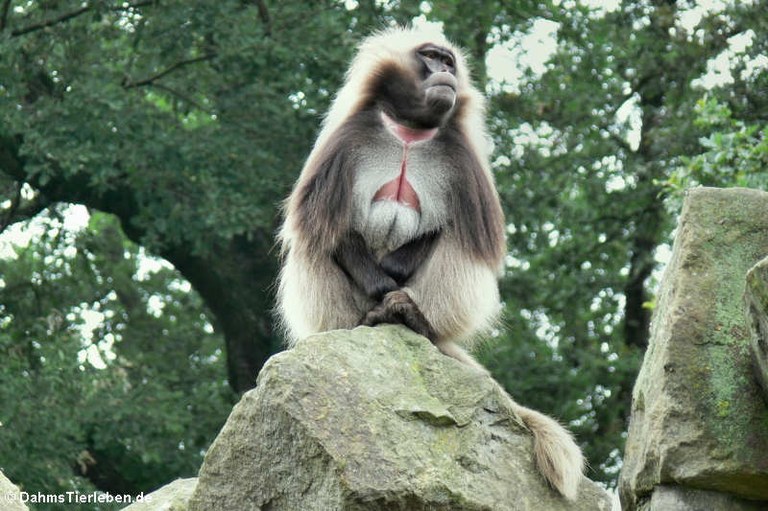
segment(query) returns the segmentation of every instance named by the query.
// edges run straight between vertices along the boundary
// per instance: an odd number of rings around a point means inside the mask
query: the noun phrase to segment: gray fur
[[[426,233],[438,233],[429,254],[398,292],[406,292],[436,334],[432,340],[443,353],[475,368],[485,371],[458,343],[466,343],[493,328],[501,309],[497,281],[505,253],[503,216],[489,168],[482,96],[469,82],[462,52],[440,37],[433,39],[417,31],[397,29],[378,34],[364,41],[313,150],[286,205],[286,219],[280,234],[284,259],[278,290],[278,307],[289,344],[316,332],[356,327],[377,303],[355,284],[333,256],[346,232],[357,231],[377,261],[361,267],[366,276],[369,268],[378,271],[382,257]],[[418,76],[412,65],[413,49],[429,42],[450,48],[456,58],[456,104],[443,84],[430,90],[439,108],[447,108],[446,119],[432,139],[412,143],[408,149],[406,176],[419,198],[419,211],[389,200],[373,202],[378,190],[400,174],[404,144],[382,123],[372,126],[379,117],[370,90],[379,69],[400,70],[399,79]],[[520,417],[533,433],[538,468],[551,485],[567,498],[574,499],[584,466],[581,452],[568,432],[554,420],[516,404]]]

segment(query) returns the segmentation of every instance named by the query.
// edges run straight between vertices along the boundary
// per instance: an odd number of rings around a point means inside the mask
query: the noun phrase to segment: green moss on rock
[[[293,349],[273,357],[260,373],[257,388],[243,396],[207,455],[189,511],[261,510],[422,511],[610,510],[610,498],[595,484],[583,478],[578,502],[567,502],[550,488],[534,466],[531,436],[512,412],[509,399],[489,377],[439,353],[430,342],[403,327],[387,326],[324,333],[304,340]]]
[[[768,500],[768,429],[760,426],[768,420],[768,410],[752,375],[751,334],[744,298],[747,271],[768,254],[768,194],[754,190],[699,188],[688,193],[681,216],[671,260],[664,276],[653,318],[650,344],[634,390],[633,413],[620,482],[620,488],[624,509],[630,511],[649,498],[658,485],[670,484],[727,492],[747,498]]]

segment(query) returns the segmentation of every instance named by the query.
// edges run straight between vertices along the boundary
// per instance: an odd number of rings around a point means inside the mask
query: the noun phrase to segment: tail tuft
[[[534,452],[537,466],[539,470],[552,487],[562,494],[565,498],[572,501],[576,499],[579,485],[585,465],[582,453],[569,431],[553,419],[536,411],[517,405],[516,411],[524,423],[531,431],[534,437]]]

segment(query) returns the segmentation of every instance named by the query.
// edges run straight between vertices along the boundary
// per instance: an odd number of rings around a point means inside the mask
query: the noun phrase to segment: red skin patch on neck
[[[418,195],[406,177],[408,149],[412,143],[430,140],[437,134],[438,128],[422,130],[407,127],[398,123],[382,112],[382,120],[388,131],[401,141],[403,145],[403,155],[401,160],[400,173],[396,178],[384,184],[374,195],[373,201],[390,200],[420,212],[420,201]]]
[[[438,129],[434,128],[426,130],[422,129],[416,129],[407,127],[398,123],[382,111],[381,116],[383,121],[388,130],[400,140],[404,145],[408,145],[414,142],[426,141],[432,139],[437,133]]]

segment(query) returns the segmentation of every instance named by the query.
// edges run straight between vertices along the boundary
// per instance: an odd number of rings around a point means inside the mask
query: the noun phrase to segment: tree
[[[728,105],[719,101],[713,97],[705,97],[698,102],[695,110],[698,115],[695,122],[710,134],[699,140],[704,149],[702,153],[682,159],[682,164],[674,174],[665,182],[671,193],[678,195],[686,189],[696,185],[719,186],[737,186],[768,190],[768,126],[765,121],[752,121],[736,118]]]
[[[34,229],[40,232],[34,242],[0,259],[1,286],[0,364],[0,464],[8,476],[22,483],[25,491],[61,494],[67,491],[89,492],[98,489],[115,494],[137,494],[166,482],[169,477],[195,474],[202,461],[202,455],[227,416],[235,400],[226,378],[221,336],[214,333],[200,299],[176,271],[161,264],[149,268],[140,248],[124,238],[114,217],[94,212],[87,227],[70,229],[54,211],[36,218]]]
[[[497,376],[522,402],[548,410],[571,423],[584,444],[593,468],[591,476],[611,483],[617,473],[634,377],[648,339],[658,247],[669,243],[674,217],[667,208],[667,181],[689,156],[700,152],[699,139],[712,128],[697,121],[694,106],[702,93],[698,80],[706,73],[709,61],[728,49],[731,36],[758,32],[757,6],[740,4],[702,18],[697,26],[686,28],[683,16],[695,2],[642,1],[621,3],[610,9],[569,2],[566,9],[560,2],[530,19],[529,26],[542,19],[557,23],[557,47],[541,77],[531,73],[516,87],[507,87],[491,98],[497,158],[495,168],[510,225],[510,265],[502,286],[510,324],[506,338],[492,348],[485,358]],[[501,38],[515,43],[525,32],[525,24],[515,31],[514,20],[495,21]],[[734,175],[722,166],[716,170],[719,186],[734,186]],[[753,90],[747,78],[734,80],[734,90]],[[758,36],[750,49],[756,56],[766,42]],[[744,97],[730,93],[746,114]],[[754,93],[749,102],[757,107],[763,99]],[[755,127],[744,135],[755,137],[759,130]]]
[[[18,375],[23,370],[46,382],[55,372],[48,349],[63,345],[62,367],[76,375],[66,381],[76,389],[103,388],[111,396],[123,382],[147,382],[169,403],[181,398],[178,388],[199,389],[216,410],[230,398],[197,383],[216,366],[195,366],[200,373],[180,386],[178,360],[194,360],[192,353],[223,335],[228,382],[237,393],[250,388],[263,361],[281,345],[273,323],[271,292],[278,264],[272,238],[279,221],[279,205],[296,177],[357,40],[375,27],[421,15],[436,21],[472,55],[478,83],[487,84],[490,102],[489,119],[496,150],[494,168],[509,223],[509,264],[501,286],[506,308],[505,325],[483,351],[483,360],[519,401],[558,416],[576,428],[598,477],[611,482],[618,467],[632,380],[647,341],[658,248],[668,243],[673,219],[664,200],[675,185],[686,180],[724,185],[761,183],[737,176],[746,150],[754,176],[764,161],[765,73],[742,73],[768,45],[758,3],[737,2],[722,12],[711,12],[691,29],[682,20],[696,3],[653,0],[622,3],[608,9],[570,0],[543,2],[426,2],[322,1],[301,3],[236,0],[217,2],[167,0],[97,1],[75,5],[55,0],[1,0],[0,9],[0,228],[54,213],[66,203],[84,204],[94,212],[93,224],[72,243],[84,243],[76,258],[52,258],[85,267],[47,280],[69,292],[47,295],[43,305],[11,290],[35,287],[40,270],[24,269],[24,255],[3,265],[19,284],[0,286],[0,302],[17,308],[10,322],[0,323],[3,348],[19,364],[5,372],[8,389],[25,388],[32,399],[40,399],[31,385]],[[115,341],[116,367],[124,360],[132,370],[100,371],[63,364],[82,350],[77,333],[29,329],[27,322],[62,310],[65,324],[76,324],[78,304],[98,302],[114,311],[131,334]],[[519,85],[489,82],[485,57],[498,45],[515,44],[540,21],[553,25],[557,45],[542,75],[529,70]],[[71,417],[55,437],[73,440],[59,459],[71,460],[83,444],[95,459],[115,461],[111,476],[88,478],[100,488],[145,488],[150,480],[137,480],[127,448],[89,430],[83,417]],[[712,92],[697,114],[694,108],[705,92],[695,86],[712,59],[727,49],[731,37],[751,32],[752,42],[734,71],[734,81]],[[136,279],[136,264],[119,259],[120,246],[137,255],[140,249],[170,261],[179,274],[165,273],[152,283]],[[177,303],[176,322],[147,313],[147,297],[165,295],[164,285]],[[61,248],[43,238],[28,248],[42,261]],[[711,105],[728,105],[715,125],[702,121]],[[172,289],[181,274],[200,296]],[[156,423],[157,429],[134,431],[135,439],[168,434]],[[167,474],[184,472],[193,459],[181,456]],[[167,332],[173,349],[152,341],[153,332]],[[179,454],[146,446],[146,456],[161,452],[164,460]],[[104,283],[88,276],[101,260]],[[215,426],[211,423],[198,431],[197,447]],[[97,336],[115,335],[108,320]],[[730,133],[736,141],[724,157]],[[92,298],[68,301],[87,292]],[[117,225],[98,212],[114,215]],[[91,252],[95,261],[81,262]]]
[[[212,310],[216,326],[227,342],[229,380],[238,392],[252,387],[260,364],[280,345],[269,314],[276,259],[271,252],[277,204],[286,194],[317,127],[317,114],[338,82],[349,45],[337,44],[347,20],[343,6],[328,2],[311,7],[282,5],[267,9],[263,2],[139,2],[95,2],[76,8],[56,2],[4,3],[0,106],[4,119],[0,141],[0,161],[7,195],[15,194],[9,220],[24,218],[57,202],[74,202],[117,215],[127,236],[171,262],[194,286]],[[37,193],[28,201],[18,195],[25,182]]]

